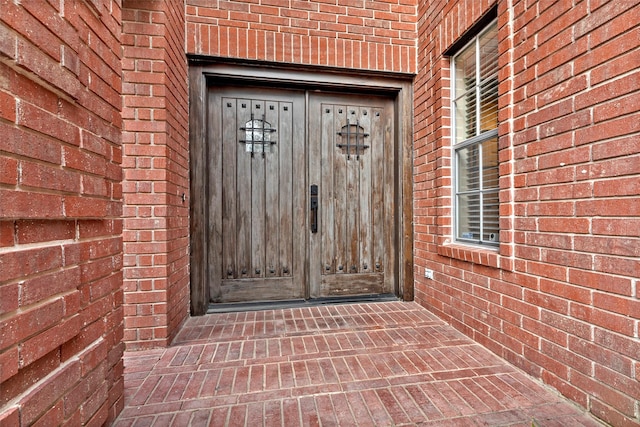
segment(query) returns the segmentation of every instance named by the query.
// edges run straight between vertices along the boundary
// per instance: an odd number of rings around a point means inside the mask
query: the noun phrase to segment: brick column
[[[123,156],[124,238],[125,340],[129,349],[153,348],[169,344],[177,329],[188,314],[189,294],[188,233],[188,113],[187,66],[184,51],[184,2],[171,0],[159,2],[125,1],[123,12],[123,41],[124,49],[123,72]]]
[[[60,0],[55,2],[35,1],[0,1],[0,426],[110,425],[124,405],[123,388],[122,230],[121,213],[121,90],[120,1],[103,0],[85,1]]]

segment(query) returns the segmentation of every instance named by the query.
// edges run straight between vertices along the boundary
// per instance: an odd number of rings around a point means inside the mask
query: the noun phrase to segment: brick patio
[[[449,426],[533,426],[597,426],[601,425],[560,396],[463,335],[415,303],[384,302],[379,303],[332,305],[236,313],[214,314],[189,319],[169,349],[125,353],[125,407],[114,426],[259,426],[333,425],[354,426],[426,425]]]

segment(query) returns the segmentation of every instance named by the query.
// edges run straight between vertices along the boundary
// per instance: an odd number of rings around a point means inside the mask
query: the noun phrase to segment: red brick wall
[[[284,0],[225,0],[213,2],[205,0],[187,0],[186,50],[189,54],[300,64],[322,65],[347,68],[402,72],[416,72],[416,0],[338,0],[330,1]]]
[[[121,343],[123,328],[122,294],[121,153],[120,79],[121,75],[119,2],[108,0],[76,1],[14,1],[0,0],[0,425],[16,426],[90,423],[100,425],[113,419],[123,405],[122,356],[124,347]]]
[[[498,1],[500,65],[500,102],[501,243],[499,253],[451,244],[451,178],[449,60],[442,55],[494,2],[432,1],[420,2],[419,51],[415,101],[415,229],[416,299],[480,343],[549,384],[606,422],[620,426],[640,423],[640,175],[640,25],[640,3],[613,1],[546,2],[542,1]],[[424,268],[435,270],[435,280],[424,279]]]
[[[125,340],[129,349],[137,349],[167,346],[188,314],[189,305],[188,200],[188,102],[186,57],[184,51],[184,3],[178,0],[170,1],[125,1],[123,12],[123,98],[124,238]]]

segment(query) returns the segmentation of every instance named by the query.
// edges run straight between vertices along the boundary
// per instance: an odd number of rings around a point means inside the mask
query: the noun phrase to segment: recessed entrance
[[[299,84],[266,87],[262,82],[217,81],[204,79],[202,102],[192,102],[191,144],[192,252],[192,305],[207,305],[299,300],[391,294],[402,296],[399,243],[403,226],[402,187],[398,181],[401,167],[398,128],[397,94],[357,90],[339,93],[330,87],[314,90]]]

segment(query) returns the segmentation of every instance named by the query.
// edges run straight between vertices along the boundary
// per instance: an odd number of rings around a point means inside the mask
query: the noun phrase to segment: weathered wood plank
[[[304,213],[306,224],[301,234],[308,236],[309,247],[305,262],[308,266],[308,295],[313,298],[320,296],[320,285],[324,256],[325,234],[334,224],[327,222],[326,214],[331,207],[326,193],[332,188],[332,182],[326,182],[325,171],[332,166],[326,163],[326,144],[324,140],[327,126],[333,131],[332,110],[325,114],[325,108],[317,97],[310,97],[308,109],[308,159],[303,160],[308,174],[309,180],[305,189],[305,209]],[[311,185],[318,185],[319,220],[317,233],[311,233],[311,206],[310,189]]]
[[[251,261],[252,247],[251,243],[252,233],[251,227],[252,211],[252,159],[246,148],[246,144],[239,143],[240,140],[244,140],[246,136],[246,132],[239,129],[245,126],[251,119],[251,99],[238,99],[238,105],[237,122],[236,126],[237,132],[237,141],[236,196],[237,198],[236,203],[237,207],[236,214],[236,268],[238,271],[237,277],[250,277],[251,273]]]
[[[359,227],[359,253],[358,258],[359,262],[358,269],[359,272],[367,273],[371,271],[372,264],[373,234],[374,223],[372,213],[372,181],[377,178],[376,170],[372,170],[372,157],[371,148],[366,149],[362,149],[358,160],[359,166],[359,219],[358,223]],[[370,136],[362,138],[362,144],[371,146],[374,136],[374,132],[371,125],[373,113],[373,108],[367,106],[360,108],[359,122],[365,132]]]
[[[349,239],[347,215],[348,213],[348,196],[347,181],[348,177],[347,166],[347,157],[336,146],[333,164],[333,188],[334,196],[333,200],[334,218],[334,241],[333,243],[336,268],[336,274],[345,274],[348,270],[348,263],[349,261],[347,243]],[[344,105],[337,105],[333,121],[334,125],[332,133],[337,134],[347,123],[347,107]]]
[[[206,192],[207,180],[205,172],[207,161],[206,149],[207,139],[207,127],[206,122],[208,118],[205,114],[207,97],[206,84],[201,67],[194,66],[189,68],[189,115],[190,119],[189,124],[190,194],[190,252],[191,314],[196,315],[201,315],[206,313],[209,301],[209,289],[207,281],[207,266],[208,236],[206,212],[208,196]]]
[[[396,249],[396,245],[398,237],[396,233],[396,203],[397,201],[395,189],[398,184],[396,178],[395,169],[396,165],[395,161],[394,124],[393,106],[390,102],[386,102],[383,117],[384,174],[383,184],[384,192],[384,216],[386,219],[386,226],[384,231],[385,249],[385,254],[383,261],[385,272],[385,277],[384,286],[385,292],[393,292],[396,285],[398,260]]]
[[[412,301],[414,297],[414,275],[413,248],[414,237],[413,230],[413,147],[411,143],[413,135],[413,122],[412,118],[413,112],[413,85],[409,82],[402,82],[401,89],[397,95],[398,118],[395,133],[398,141],[396,149],[397,157],[396,161],[400,183],[397,198],[397,204],[402,208],[398,220],[398,233],[400,242],[397,253],[399,258],[398,287],[397,291],[405,301]]]
[[[299,284],[291,277],[274,277],[272,278],[252,278],[224,280],[222,284],[222,296],[219,302],[224,303],[252,301],[250,302],[293,299],[302,297]]]
[[[250,170],[251,182],[251,220],[250,224],[251,234],[251,269],[249,273],[250,277],[264,277],[265,253],[265,219],[266,215],[265,204],[266,189],[265,178],[266,155],[260,152],[256,152],[251,158],[251,166]],[[262,120],[265,109],[265,102],[261,100],[252,100],[252,106],[253,116],[255,120]],[[254,150],[262,149],[261,144],[254,143]]]
[[[275,253],[277,274],[281,276],[292,276],[293,248],[294,242],[300,230],[294,230],[293,207],[295,206],[293,198],[293,186],[294,178],[293,167],[294,163],[293,150],[296,140],[293,133],[293,104],[289,102],[281,102],[278,106],[279,128],[278,132],[279,138],[278,143],[279,165],[280,169],[277,190],[279,194],[279,231],[277,235],[279,242],[279,250]],[[288,272],[284,273],[285,267]]]
[[[292,205],[289,209],[293,212],[292,217],[293,219],[290,244],[292,248],[291,264],[283,265],[283,275],[291,275],[297,285],[292,291],[292,297],[304,296],[308,298],[308,282],[309,284],[307,254],[309,234],[306,221],[307,205],[307,190],[308,186],[307,177],[307,153],[306,149],[307,135],[306,105],[304,93],[291,94],[287,93],[287,102],[293,102],[289,108],[292,112],[291,122],[292,126],[292,137],[291,141],[292,151],[292,172],[291,176],[292,182]]]
[[[218,279],[236,278],[238,273],[236,263],[236,220],[237,216],[236,195],[236,170],[238,147],[239,143],[236,139],[237,133],[237,104],[236,99],[223,97],[220,106],[222,117],[222,138],[221,142],[222,150],[222,201],[221,205],[222,213],[222,225],[221,229],[222,237],[222,276]],[[217,146],[213,146],[211,150],[217,150]]]
[[[379,273],[371,273],[367,274],[357,273],[355,274],[346,274],[326,275],[322,277],[321,291],[323,296],[367,295],[383,293],[384,289],[383,283],[384,279],[383,274]]]
[[[322,104],[320,113],[322,125],[320,131],[322,133],[321,150],[321,161],[320,159],[322,177],[319,182],[320,188],[320,224],[319,231],[322,237],[322,249],[320,265],[313,268],[320,268],[323,274],[334,274],[336,270],[335,249],[334,243],[335,239],[334,194],[334,165],[336,153],[339,155],[339,150],[336,146],[335,118],[336,110],[334,106],[329,104]]]
[[[373,270],[377,272],[384,271],[385,244],[386,214],[384,210],[385,189],[384,184],[385,178],[385,146],[386,144],[384,132],[384,112],[382,108],[376,108],[372,122],[371,154],[372,160],[372,174],[375,176],[372,179],[372,224],[373,230],[372,234],[373,254]]]
[[[222,247],[221,243],[222,235],[221,226],[222,212],[220,204],[212,202],[222,197],[222,171],[220,143],[222,136],[220,99],[209,90],[208,99],[208,106],[209,116],[206,123],[216,123],[207,129],[206,162],[208,167],[205,173],[208,179],[207,234],[209,241],[207,254],[208,272],[207,278],[211,300],[216,300],[220,294],[220,290]]]
[[[359,260],[359,242],[360,238],[359,215],[360,206],[359,175],[360,170],[359,163],[351,148],[346,157],[347,174],[346,177],[346,227],[346,261],[345,272],[350,273],[356,273],[358,268]],[[351,105],[347,107],[347,111],[348,125],[356,129],[357,120],[359,116],[359,107]],[[350,144],[356,143],[355,136],[350,138]]]
[[[279,196],[281,192],[280,185],[280,154],[282,148],[280,141],[282,133],[281,125],[279,121],[279,115],[278,102],[267,100],[265,107],[265,120],[269,126],[277,130],[269,135],[269,142],[276,142],[266,148],[265,159],[265,251],[264,277],[271,277],[278,276],[280,232],[280,209]]]

